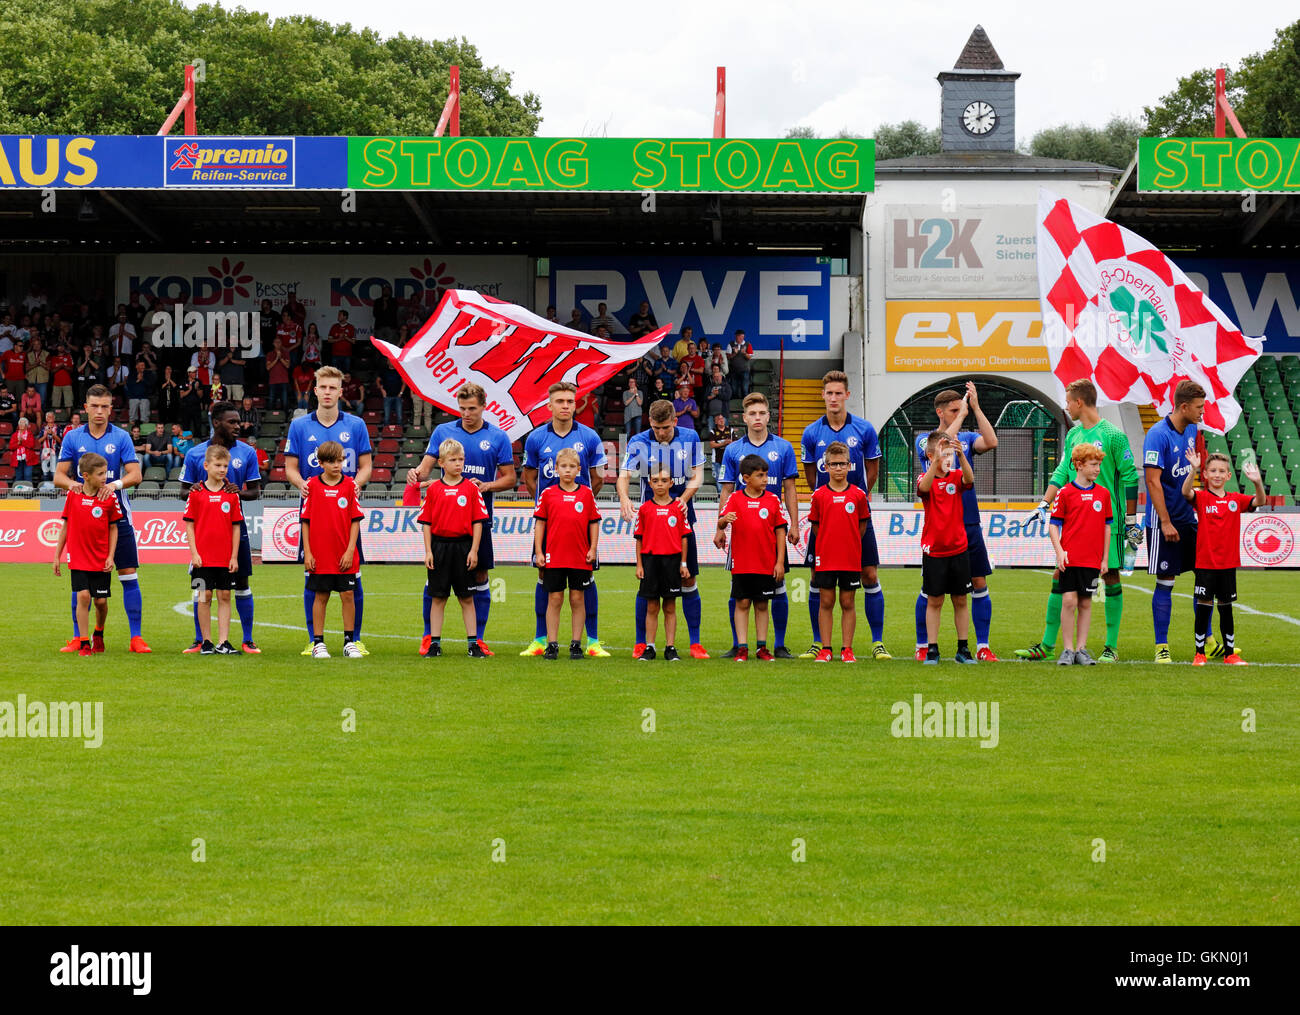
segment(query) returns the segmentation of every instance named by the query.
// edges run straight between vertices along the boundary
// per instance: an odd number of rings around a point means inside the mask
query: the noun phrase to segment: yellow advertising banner
[[[1049,370],[1049,360],[1043,341],[1039,301],[1035,300],[891,301],[886,302],[886,370],[891,371],[933,371],[1012,372]]]

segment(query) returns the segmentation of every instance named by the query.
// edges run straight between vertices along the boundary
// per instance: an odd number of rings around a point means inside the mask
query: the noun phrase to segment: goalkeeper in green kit
[[[1116,514],[1121,503],[1125,504],[1125,525],[1113,525],[1108,565],[1102,576],[1105,587],[1105,647],[1098,660],[1102,663],[1118,662],[1118,639],[1123,607],[1120,571],[1124,564],[1125,542],[1132,552],[1141,544],[1143,532],[1136,519],[1137,492],[1140,481],[1128,439],[1121,429],[1101,418],[1096,407],[1097,392],[1092,380],[1078,379],[1066,386],[1066,411],[1077,424],[1067,432],[1059,464],[1052,476],[1047,490],[1033,516],[1039,519],[1045,531],[1049,512],[1057,491],[1073,479],[1072,450],[1080,443],[1091,443],[1102,449],[1105,455],[1097,482],[1108,491]],[[1044,632],[1041,641],[1029,648],[1016,650],[1016,656],[1024,660],[1039,660],[1053,656],[1061,623],[1062,594],[1055,577],[1047,607]]]

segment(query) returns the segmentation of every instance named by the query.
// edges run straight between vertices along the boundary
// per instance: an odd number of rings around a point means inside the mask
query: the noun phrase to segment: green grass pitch
[[[458,612],[450,615],[442,660],[418,658],[420,568],[371,566],[365,570],[367,659],[341,658],[337,603],[331,607],[331,661],[302,658],[301,571],[264,565],[254,575],[261,657],[180,656],[193,628],[174,608],[188,595],[182,567],[145,567],[140,576],[152,656],[130,656],[116,578],[106,654],[88,661],[56,652],[68,634],[68,582],[38,565],[9,566],[10,607],[0,615],[0,700],[103,701],[103,746],[92,750],[71,739],[0,739],[0,895],[5,923],[167,924],[516,922],[657,923],[1293,923],[1300,919],[1300,709],[1296,574],[1243,571],[1236,631],[1250,668],[1190,667],[1190,577],[1180,581],[1171,640],[1179,666],[1151,665],[1150,578],[1130,577],[1120,666],[1064,669],[1049,663],[924,667],[911,660],[916,569],[882,571],[892,662],[737,664],[725,661],[631,661],[633,572],[624,566],[601,571],[602,632],[615,657],[577,662],[517,658],[532,628],[533,572],[502,567],[505,601],[495,603],[489,633],[496,659],[466,660]],[[999,703],[999,740],[893,737],[893,703],[929,700]],[[1038,571],[1003,571],[993,575],[993,648],[1004,656],[1038,638],[1048,578]],[[712,568],[702,576],[708,649],[726,650],[725,573]],[[806,606],[792,602],[789,645],[797,653],[809,642]],[[944,656],[954,650],[950,615],[945,615]],[[859,618],[858,652],[869,647],[865,619]],[[355,710],[355,732],[343,730],[345,709]],[[1243,731],[1245,709],[1254,712],[1256,732]]]

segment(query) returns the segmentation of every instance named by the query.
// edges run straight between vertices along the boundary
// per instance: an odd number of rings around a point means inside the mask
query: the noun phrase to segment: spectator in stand
[[[729,410],[732,397],[732,391],[730,385],[723,377],[720,369],[714,365],[711,374],[711,381],[707,388],[705,399],[707,417],[712,418],[719,415],[726,416]]]
[[[677,381],[678,364],[671,354],[666,344],[660,347],[660,353],[656,365],[656,377],[663,381],[670,395]]]
[[[173,423],[180,419],[180,387],[173,377],[171,364],[164,368],[164,375],[159,387],[158,398],[158,413],[160,421],[164,423]]]
[[[266,360],[266,367],[268,378],[268,409],[289,410],[288,391],[290,378],[288,358],[282,347],[281,341],[278,337],[273,340],[271,348]]]
[[[734,442],[735,437],[727,422],[727,416],[723,414],[716,414],[713,418],[713,426],[706,437],[713,455],[713,474],[715,478],[721,474],[723,456],[727,447]]]
[[[44,404],[48,396],[49,371],[48,366],[48,353],[44,350],[40,338],[33,336],[28,345],[26,356],[26,381],[35,385]]]
[[[19,319],[16,327],[13,340],[15,345],[21,341],[26,341],[30,339],[31,331],[31,317],[27,314],[22,314]]]
[[[403,396],[407,389],[405,382],[393,364],[385,357],[382,367],[375,377],[376,393],[383,398],[383,425],[388,426],[395,420],[399,427],[404,425],[403,419],[404,415]]]
[[[291,365],[296,366],[307,354],[302,325],[295,320],[287,307],[281,313],[275,336]],[[314,351],[315,361],[319,365],[321,355],[319,334],[317,331]],[[311,324],[310,329],[315,329],[315,325]]]
[[[17,345],[0,355],[0,364],[3,364],[5,382],[5,386],[15,399],[19,399],[26,388],[26,349],[27,343],[20,341]]]
[[[0,389],[0,422],[5,422],[16,425],[18,414],[18,402],[6,386]]]
[[[123,310],[118,313],[116,321],[109,329],[108,338],[113,354],[127,360],[133,356],[137,334],[135,326],[129,321],[127,311]]]
[[[385,284],[381,290],[381,296],[375,300],[372,306],[375,336],[384,341],[391,343],[397,334],[398,322],[398,309],[397,304],[393,297],[391,286]]]
[[[691,367],[689,357],[679,362],[678,371],[671,385],[674,390],[684,385],[691,391],[692,397],[695,397],[694,384],[694,376]]]
[[[350,371],[356,336],[356,329],[349,321],[348,311],[339,309],[337,322],[331,327],[329,334],[331,345],[331,364],[346,374]]]
[[[75,412],[71,414],[69,423],[62,429],[60,440],[64,439],[69,433],[74,431],[82,425],[81,412]]]
[[[136,356],[136,362],[144,365],[146,378],[151,390],[155,390],[158,382],[157,377],[158,366],[157,357],[151,342],[145,342]]]
[[[552,323],[559,324],[557,313],[557,308],[553,305],[548,305],[545,316],[546,320]]]
[[[744,331],[738,328],[734,334],[734,338],[727,352],[730,365],[729,377],[732,385],[734,396],[743,399],[750,391],[750,367],[753,356],[753,347],[746,340]]]
[[[217,372],[217,363],[215,354],[212,349],[200,346],[191,356],[190,366],[196,373],[195,378],[198,384],[206,388],[212,384]]]
[[[689,348],[693,341],[693,330],[690,326],[682,328],[679,338],[672,347],[672,357],[679,362],[689,354]]]
[[[171,440],[167,427],[160,423],[146,439],[147,459],[149,467],[161,467],[166,469],[169,474],[174,467],[169,452]]]
[[[26,415],[18,419],[17,428],[11,436],[9,441],[10,461],[15,470],[15,481],[33,481],[33,465],[37,460],[35,434]],[[40,418],[39,413],[36,418]]]
[[[21,399],[19,407],[20,416],[39,420],[43,413],[43,401],[38,390],[35,385],[29,382]]]
[[[323,364],[322,356],[324,344],[316,323],[312,322],[307,327],[307,332],[303,339],[300,361],[308,365],[314,370],[319,369]]]
[[[0,316],[0,355],[12,348],[17,338],[17,329],[13,323],[13,315],[7,311]]]
[[[129,300],[125,307],[125,311],[128,321],[134,328],[136,335],[142,333],[143,325],[148,312],[141,300],[141,293],[137,290],[132,290],[129,294]],[[130,352],[119,352],[125,358]]]
[[[278,333],[278,328],[282,321],[282,312],[278,313],[274,310],[270,299],[263,299],[260,308],[260,330],[261,348],[269,351]],[[285,351],[286,359],[290,357],[290,351],[286,347]]]
[[[137,360],[135,367],[135,375],[125,383],[125,393],[128,400],[128,421],[133,422],[147,422],[151,411],[150,398],[152,391],[152,387],[146,374],[145,363],[141,360]]]
[[[293,320],[301,327],[306,327],[307,307],[298,299],[296,288],[290,288],[286,294],[286,302],[283,309],[288,312]]]
[[[672,401],[673,392],[665,383],[663,377],[658,375],[654,378],[648,400],[650,405],[658,401]],[[643,415],[642,429],[645,429],[649,406],[646,406]]]
[[[607,334],[612,334],[615,328],[616,322],[615,318],[608,313],[607,303],[602,302],[598,304],[598,313],[591,321],[591,331],[596,332],[599,328],[604,328]]]
[[[690,385],[694,396],[698,398],[702,392],[708,366],[706,360],[701,356],[695,343],[691,342],[688,346],[688,354],[685,361],[689,368],[691,379]]]
[[[33,315],[38,311],[43,311],[47,305],[48,299],[44,287],[34,280],[29,287],[29,291],[21,304],[25,311]]]
[[[96,324],[92,329],[92,337],[87,340],[76,363],[76,378],[77,390],[74,404],[84,404],[86,389],[102,381],[101,373],[105,364],[98,358],[97,351],[102,339],[102,328]]]
[[[52,481],[57,467],[57,461],[62,439],[62,433],[53,412],[46,412],[45,421],[38,438],[42,479]]]
[[[198,431],[202,419],[204,395],[203,388],[198,379],[198,367],[192,366],[188,368],[186,380],[180,391],[180,418],[183,431],[187,430],[193,433]]]
[[[239,409],[240,431],[239,438],[251,443],[259,439],[262,420],[261,410],[257,408],[252,397],[244,396]]]
[[[629,319],[628,325],[629,331],[634,338],[642,337],[658,327],[655,317],[650,311],[648,302],[642,301],[637,310]]]
[[[706,359],[710,369],[717,368],[723,376],[729,380],[730,366],[724,347],[720,344],[716,344],[712,348],[709,358]]]
[[[572,330],[584,333],[588,333],[588,328],[584,322],[581,310],[577,308],[572,308],[570,319],[565,325]]]
[[[695,430],[697,422],[700,416],[700,411],[687,385],[683,384],[677,388],[677,397],[672,401],[676,415],[677,425]]]
[[[168,460],[166,464],[169,474],[173,469],[184,467],[184,452],[181,448],[184,444],[183,430],[180,424],[173,423],[170,428],[170,432],[167,453]]]
[[[308,364],[300,363],[292,370],[292,377],[296,399],[296,409],[305,411],[309,409],[311,393],[315,383],[315,372]]]
[[[223,386],[225,399],[236,402],[241,401],[244,395],[245,360],[240,349],[236,347],[229,347],[224,349],[218,361],[218,373]]]
[[[188,429],[182,429],[179,437],[173,437],[172,446],[179,461],[182,468],[186,454],[197,444],[194,432]]]
[[[635,375],[628,379],[627,386],[622,395],[624,410],[625,431],[628,437],[633,436],[640,432],[642,419],[647,410],[644,393],[640,388]]]
[[[125,397],[125,386],[128,379],[128,369],[122,362],[120,357],[114,356],[111,364],[107,372],[106,383],[115,400],[119,397]]]
[[[137,457],[141,462],[145,461],[148,451],[148,447],[146,439],[142,433],[139,423],[132,423],[130,430],[132,445]]]
[[[632,376],[636,379],[638,387],[643,395],[649,392],[652,388],[655,375],[655,368],[654,361],[648,355],[637,361]]]
[[[349,373],[345,373],[341,389],[340,404],[347,411],[359,416],[364,412],[364,389],[361,383]]]

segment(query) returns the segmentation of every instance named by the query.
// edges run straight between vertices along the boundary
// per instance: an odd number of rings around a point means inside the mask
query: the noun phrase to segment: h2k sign
[[[756,350],[777,350],[784,339],[787,350],[826,351],[830,347],[830,267],[812,258],[717,257],[551,258],[550,303],[556,306],[558,320],[567,322],[573,308],[581,309],[587,321],[597,316],[602,302],[616,322],[610,336],[615,339],[628,335],[627,322],[644,300],[659,326],[672,325],[674,333],[691,326],[694,340],[730,341],[739,328]]]

